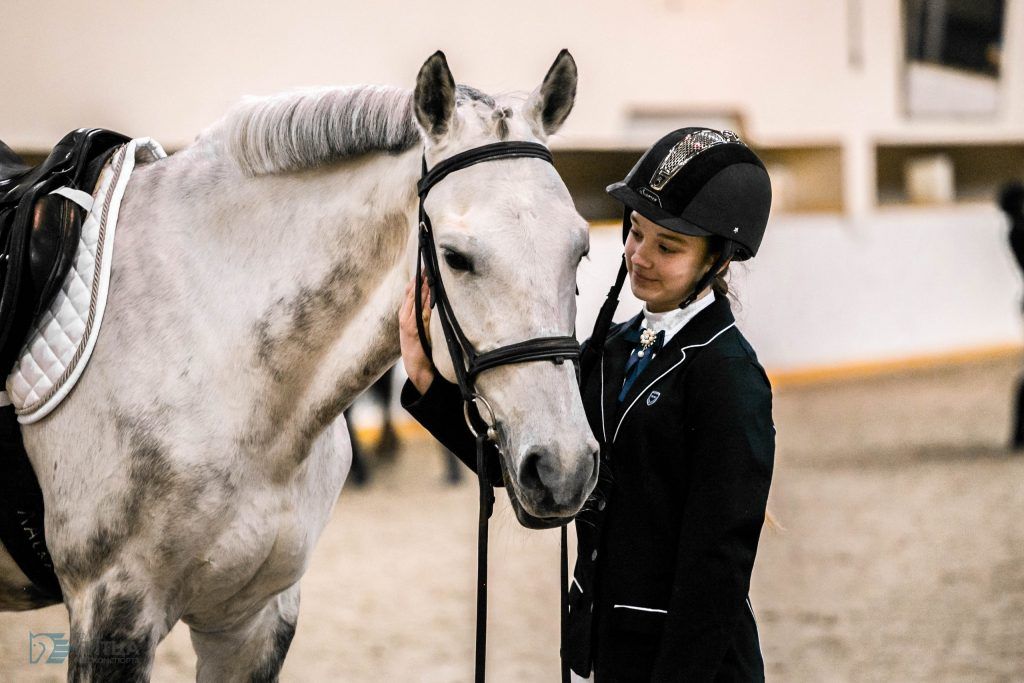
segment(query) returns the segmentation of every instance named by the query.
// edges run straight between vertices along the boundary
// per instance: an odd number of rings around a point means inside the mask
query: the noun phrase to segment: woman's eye
[[[443,255],[445,261],[450,268],[455,271],[469,272],[473,272],[473,264],[467,257],[457,252],[449,250],[444,250]]]

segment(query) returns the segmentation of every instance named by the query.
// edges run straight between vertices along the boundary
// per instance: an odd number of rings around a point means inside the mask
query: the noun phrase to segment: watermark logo
[[[144,645],[131,639],[105,640],[90,640],[86,649],[76,649],[76,656],[80,664],[94,664],[115,665],[138,664],[142,659]],[[29,664],[60,664],[66,662],[71,650],[70,640],[62,633],[53,632],[33,633],[29,631]]]
[[[46,664],[59,664],[65,662],[70,652],[70,643],[63,633],[33,633],[29,631],[29,663],[34,664],[42,662]]]

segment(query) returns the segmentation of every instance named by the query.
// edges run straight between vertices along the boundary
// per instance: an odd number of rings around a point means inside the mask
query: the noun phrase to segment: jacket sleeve
[[[771,415],[771,389],[762,369],[748,358],[718,358],[693,373],[687,384],[694,388],[685,453],[690,484],[685,497],[672,593],[653,677],[655,681],[713,681],[733,638],[739,617],[745,609],[753,563],[765,514],[774,460],[774,428]]]
[[[411,381],[407,380],[401,392],[401,405],[444,446],[476,473],[476,441],[465,422],[462,396],[457,386],[437,376],[424,394],[420,394]],[[504,486],[497,450],[493,443],[487,441],[484,446],[484,456],[487,460],[487,470],[492,486]]]

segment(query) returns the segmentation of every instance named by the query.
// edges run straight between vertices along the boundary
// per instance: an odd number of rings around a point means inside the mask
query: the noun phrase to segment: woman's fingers
[[[403,360],[408,376],[420,393],[425,393],[433,380],[433,368],[423,349],[417,324],[415,305],[415,293],[414,280],[408,284],[399,314],[400,330],[400,344]],[[424,284],[422,288],[421,299],[423,306],[423,326],[429,342],[429,296],[428,287]]]
[[[412,282],[406,287],[406,297],[400,314],[402,321],[407,320],[413,331],[418,335],[418,329],[416,328],[415,309],[415,289]],[[430,341],[429,323],[431,312],[430,306],[431,300],[429,287],[426,281],[426,276],[423,276],[420,298],[422,313],[422,319],[424,331],[426,334],[428,344]]]
[[[400,324],[404,327],[410,315],[413,308],[412,304],[413,300],[413,287],[411,281],[406,287],[405,292],[399,313]]]

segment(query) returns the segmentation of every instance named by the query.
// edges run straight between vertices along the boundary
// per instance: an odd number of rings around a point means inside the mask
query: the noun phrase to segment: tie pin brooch
[[[657,335],[654,331],[645,328],[641,332],[640,338],[641,348],[638,352],[638,358],[644,357],[645,353],[656,341]]]

